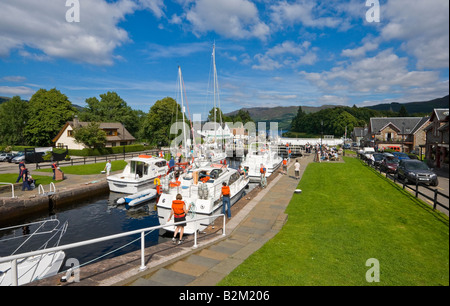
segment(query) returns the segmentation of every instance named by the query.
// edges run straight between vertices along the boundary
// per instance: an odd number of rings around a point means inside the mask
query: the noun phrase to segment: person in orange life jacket
[[[287,162],[286,158],[284,158],[282,163],[283,165],[283,169],[282,174],[287,174]]]
[[[223,182],[222,185],[221,195],[223,203],[222,208],[222,212],[225,216],[225,210],[229,211],[227,215],[229,220],[231,217],[231,213],[230,192],[230,188],[231,187],[227,186],[226,182]]]
[[[189,207],[186,211],[186,206],[184,201],[182,201],[182,197],[181,194],[177,194],[176,198],[177,199],[172,202],[172,209],[168,219],[169,222],[172,216],[174,216],[174,223],[181,222],[185,221],[186,214],[187,214],[191,207],[191,205],[189,205]],[[182,242],[182,238],[184,233],[184,227],[187,223],[183,223],[178,225],[177,225],[176,229],[175,229],[173,238],[172,239],[173,243],[176,243],[176,236],[179,231],[180,235],[178,243],[179,244],[183,243]]]
[[[260,175],[261,180],[260,183],[262,188],[265,188],[266,184],[266,177],[265,179],[266,170],[265,166],[262,164],[260,166],[260,173],[261,177]]]

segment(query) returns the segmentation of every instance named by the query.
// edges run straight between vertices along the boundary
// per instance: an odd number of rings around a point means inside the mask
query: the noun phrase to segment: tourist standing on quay
[[[181,194],[177,194],[176,196],[176,200],[174,200],[173,199],[171,212],[169,216],[168,221],[170,221],[171,217],[174,216],[174,223],[176,223],[186,221],[186,215],[190,209],[191,204],[187,210],[186,207],[185,203],[182,199],[182,195]],[[186,223],[176,224],[176,229],[175,229],[173,238],[172,239],[173,243],[176,243],[176,236],[179,231],[179,239],[178,244],[181,244],[184,232],[184,228],[186,225]]]
[[[296,161],[294,165],[295,174],[295,178],[298,179],[300,178],[300,162],[299,164],[298,159],[296,159]]]
[[[226,182],[223,182],[222,185],[221,196],[223,201],[222,212],[225,216],[226,210],[228,210],[228,219],[231,219],[231,212],[230,193],[230,188],[231,187],[227,186]]]

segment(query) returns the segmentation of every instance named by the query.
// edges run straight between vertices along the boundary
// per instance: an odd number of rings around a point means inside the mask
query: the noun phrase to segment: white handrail
[[[53,188],[53,192],[56,192],[56,188],[54,183],[52,181],[50,184],[50,191],[51,193]]]
[[[7,262],[11,262],[12,280],[12,285],[18,285],[17,264],[17,259],[25,258],[38,255],[65,250],[88,245],[119,238],[141,233],[141,265],[139,269],[141,271],[146,270],[145,261],[145,232],[163,228],[169,226],[167,224],[136,230],[127,232],[88,240],[69,244],[35,251],[3,257],[0,257],[0,263]],[[226,218],[224,214],[215,215],[174,223],[169,225],[175,225],[193,222],[223,216],[223,224],[222,235],[225,236],[226,234],[225,228],[226,224]],[[193,248],[197,248],[197,236],[195,231],[194,240],[194,244]]]
[[[42,185],[43,184],[39,184],[38,186],[38,190],[39,194],[41,194],[41,190],[42,190],[42,194],[45,194],[45,191]]]
[[[0,184],[6,184],[11,185],[12,191],[12,198],[16,197],[14,195],[14,184],[10,183],[0,182]]]

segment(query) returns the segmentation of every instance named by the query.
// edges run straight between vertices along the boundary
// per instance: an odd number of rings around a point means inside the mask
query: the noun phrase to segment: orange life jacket
[[[283,165],[287,165],[287,160],[283,160]]]
[[[262,174],[266,172],[266,168],[260,168],[260,173]]]
[[[185,203],[184,201],[180,200],[173,200],[172,204],[172,208],[176,217],[184,217],[185,215],[184,207]]]
[[[230,196],[230,187],[228,186],[223,186],[222,189],[222,195],[225,196]]]
[[[200,179],[203,183],[206,183],[210,178],[211,177],[207,176]]]

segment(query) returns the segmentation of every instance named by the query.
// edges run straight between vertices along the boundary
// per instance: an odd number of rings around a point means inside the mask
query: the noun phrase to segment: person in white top
[[[108,160],[108,162],[106,164],[104,171],[106,170],[106,175],[109,176],[111,169],[111,160]]]
[[[295,178],[298,179],[299,179],[300,167],[300,163],[298,161],[298,159],[297,159],[294,165],[295,174]]]

